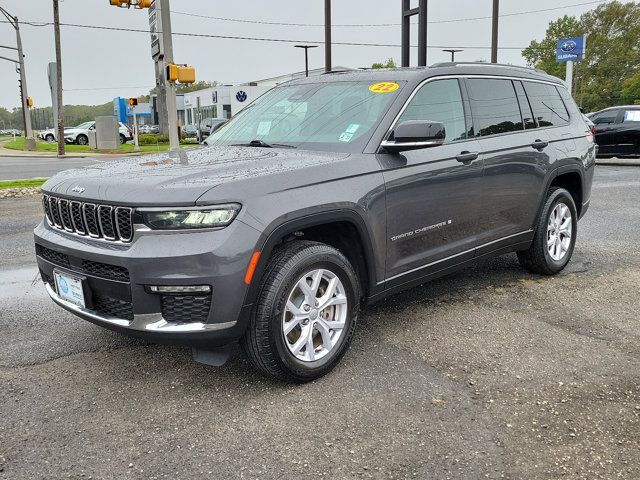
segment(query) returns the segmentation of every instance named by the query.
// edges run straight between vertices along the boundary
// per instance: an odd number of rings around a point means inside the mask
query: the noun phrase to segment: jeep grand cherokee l
[[[327,373],[346,351],[354,333],[361,306],[464,267],[481,258],[515,251],[525,270],[546,275],[558,274],[568,263],[575,246],[578,221],[589,207],[595,152],[593,137],[562,81],[538,71],[508,66],[452,63],[425,68],[337,73],[293,81],[272,89],[209,137],[206,146],[180,154],[167,154],[109,162],[60,173],[43,185],[45,219],[35,230],[37,261],[47,292],[56,303],[80,317],[107,328],[153,340],[192,345],[195,358],[208,364],[224,361],[225,346],[237,340],[254,366],[269,375],[302,383]]]

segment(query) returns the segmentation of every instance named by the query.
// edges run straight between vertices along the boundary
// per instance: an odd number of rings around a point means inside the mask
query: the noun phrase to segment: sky
[[[61,26],[64,104],[102,104],[118,96],[126,97],[146,94],[155,85],[149,33],[114,31]],[[171,0],[173,33],[207,34],[294,40],[298,42],[323,42],[324,0]],[[175,62],[195,66],[197,79],[233,84],[304,70],[304,52],[287,43],[181,36],[173,35]],[[448,61],[450,57],[442,48],[468,47],[455,58],[461,61],[489,60],[490,56],[491,20],[486,18],[450,22],[456,20],[491,16],[492,0],[428,0],[428,44],[428,63]],[[499,62],[526,65],[520,51],[533,39],[542,39],[549,22],[565,14],[577,15],[604,3],[585,0],[500,0]],[[333,42],[400,44],[400,0],[332,0]],[[55,60],[53,27],[22,25],[21,32],[25,55],[28,91],[36,107],[51,106],[47,76],[47,64]],[[80,25],[140,29],[148,29],[148,10],[127,9],[110,6],[108,0],[60,0],[60,22]],[[400,47],[333,45],[333,66],[363,67],[392,58],[400,64]],[[0,0],[0,5],[21,21],[53,22],[53,0]],[[13,64],[2,60],[0,78],[0,106],[11,109],[19,104],[18,82]],[[15,47],[15,31],[8,23],[0,23],[0,45]],[[324,66],[324,49],[321,45],[309,51],[311,69]],[[315,24],[307,26],[297,26],[251,23],[247,21]],[[221,17],[246,21],[241,22],[197,17],[192,15]],[[358,27],[339,24],[384,24],[395,25]],[[417,48],[412,48],[411,65],[417,64]],[[412,26],[412,43],[417,44],[417,26]],[[15,51],[2,49],[1,56],[15,56]],[[510,14],[545,9],[554,10],[518,15]]]

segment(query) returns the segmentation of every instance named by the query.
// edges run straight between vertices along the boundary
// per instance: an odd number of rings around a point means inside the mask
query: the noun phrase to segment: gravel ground
[[[580,224],[576,252],[566,272],[553,278],[530,275],[520,269],[514,255],[504,256],[395,296],[365,311],[349,353],[330,376],[299,387],[275,383],[254,373],[236,350],[229,364],[217,369],[193,363],[188,350],[133,341],[78,319],[52,306],[39,283],[31,285],[35,274],[30,231],[40,217],[38,196],[0,200],[0,236],[3,254],[0,265],[0,333],[5,340],[0,359],[0,478],[22,479],[57,478],[266,478],[439,478],[585,479],[640,478],[640,309],[640,168],[598,167],[590,211]]]

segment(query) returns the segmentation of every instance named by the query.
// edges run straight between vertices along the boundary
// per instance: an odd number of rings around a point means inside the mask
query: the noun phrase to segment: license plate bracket
[[[57,294],[62,299],[80,307],[86,308],[85,292],[86,290],[85,285],[86,277],[80,276],[56,269],[53,271]]]

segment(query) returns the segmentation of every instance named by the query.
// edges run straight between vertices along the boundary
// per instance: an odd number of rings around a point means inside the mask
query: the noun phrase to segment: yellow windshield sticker
[[[399,85],[394,82],[380,82],[370,86],[369,89],[371,92],[378,93],[389,93],[394,91],[398,89]]]

